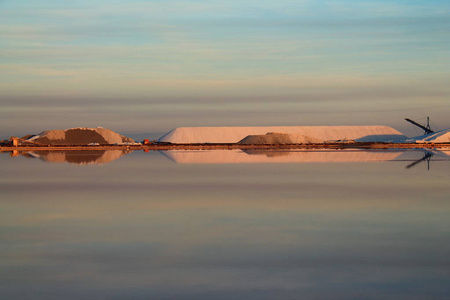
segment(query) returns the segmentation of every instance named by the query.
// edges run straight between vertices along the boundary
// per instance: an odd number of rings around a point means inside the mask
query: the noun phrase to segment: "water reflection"
[[[430,164],[431,158],[435,155],[433,152],[429,151],[425,151],[424,156],[421,158],[417,160],[406,166],[407,169],[411,168],[422,162],[426,161],[427,163],[427,167],[428,171],[430,168]]]
[[[410,162],[405,168],[411,168],[425,161],[430,165],[430,161],[446,160],[450,158],[450,151],[428,150],[424,149],[404,150],[361,150],[357,149],[341,150],[253,150],[178,150],[156,151],[161,155],[178,164],[237,164],[260,163],[332,163],[355,162],[372,162],[401,161]],[[39,151],[20,153],[23,156],[29,158],[38,158],[45,162],[57,163],[86,164],[105,164],[113,161],[134,151],[114,150],[103,151],[93,150],[86,150],[80,151]],[[14,154],[13,156],[18,156],[19,154]]]
[[[405,165],[423,157],[423,151],[403,151],[393,160],[382,162],[335,163],[175,164],[156,152],[136,151],[102,167],[82,168],[69,164],[43,164],[39,159],[11,158],[1,154],[0,191],[0,298],[28,300],[161,299],[232,300],[313,299],[321,300],[398,299],[450,299],[449,257],[450,241],[449,160],[435,162],[429,172],[423,173],[423,162],[405,172]],[[290,157],[272,154],[245,154],[252,157]],[[443,159],[436,152],[432,160]]]
[[[413,161],[408,167],[412,167],[424,160],[430,161],[434,155],[436,160],[449,159],[450,151],[410,150],[354,150],[214,150],[210,151],[200,150],[177,150],[161,151],[159,152],[174,162],[181,164],[221,164],[244,163],[322,163],[355,162],[373,162],[396,161]]]
[[[57,163],[67,163],[83,165],[90,164],[97,164],[99,165],[109,163],[119,158],[132,152],[133,151],[115,150],[100,151],[96,150],[78,150],[74,151],[40,151],[28,152],[21,154],[24,156],[30,158],[37,158],[42,160],[46,162]]]
[[[251,163],[301,163],[334,162],[366,162],[387,161],[395,159],[403,153],[400,151],[372,151],[350,150],[257,150],[215,150],[209,151],[195,150],[193,151],[173,150],[161,151],[161,153],[176,163],[187,164],[206,164]]]

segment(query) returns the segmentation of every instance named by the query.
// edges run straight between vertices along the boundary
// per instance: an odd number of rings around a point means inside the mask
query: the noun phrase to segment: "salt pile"
[[[394,142],[406,139],[406,137],[398,131],[390,127],[384,126],[276,126],[274,127],[182,127],[174,129],[163,136],[157,141],[162,142],[183,144],[206,143],[237,143],[249,136],[260,136],[258,137],[249,137],[249,139],[258,140],[258,143],[266,143],[270,144],[270,141],[287,141],[291,140],[291,143],[320,143],[336,141],[378,142]]]
[[[409,142],[422,143],[450,143],[450,129],[446,129],[437,132],[412,138],[412,139],[405,140]]]
[[[119,134],[111,130],[100,127],[97,128],[74,128],[63,130],[53,130],[45,131],[28,139],[28,140],[42,144],[57,145],[77,145],[100,144],[118,144],[118,145],[131,143],[132,144],[136,142],[125,136]]]
[[[237,143],[242,144],[304,144],[319,143],[323,143],[324,141],[316,138],[299,134],[270,133],[263,135],[249,135]]]
[[[262,135],[250,135],[239,141],[239,144],[293,144],[289,134],[281,133],[271,133],[273,132]]]

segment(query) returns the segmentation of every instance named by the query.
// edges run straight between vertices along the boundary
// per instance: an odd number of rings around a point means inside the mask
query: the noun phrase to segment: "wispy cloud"
[[[277,124],[277,118],[283,122],[295,122],[291,111],[321,112],[344,114],[345,109],[352,111],[375,111],[383,119],[383,112],[407,106],[419,110],[442,106],[450,94],[446,84],[450,78],[446,64],[450,51],[450,5],[445,1],[288,1],[149,1],[91,1],[79,0],[67,2],[18,0],[0,2],[0,92],[3,96],[2,105],[31,117],[36,103],[47,103],[55,109],[69,107],[77,112],[78,105],[84,115],[88,107],[98,113],[102,104],[108,112],[105,119],[124,111],[130,116],[144,112],[154,116],[159,113],[172,122],[187,112],[186,122],[201,124],[194,120],[207,110],[220,125],[231,119],[246,124],[257,122],[258,116]],[[158,120],[158,126],[167,125],[169,121]],[[211,125],[213,117],[206,117]]]

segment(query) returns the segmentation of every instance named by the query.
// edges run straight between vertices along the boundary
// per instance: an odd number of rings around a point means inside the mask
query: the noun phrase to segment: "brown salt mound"
[[[281,133],[277,133],[271,132],[264,135],[249,135],[237,143],[242,144],[291,144],[293,143],[291,139],[289,134]]]
[[[108,129],[98,127],[100,128],[73,128],[65,130],[51,130],[42,132],[36,137],[31,138],[32,141],[43,144],[54,145],[86,145],[96,143],[103,145],[108,144],[115,144],[134,143],[133,140]]]
[[[272,132],[262,135],[250,135],[239,141],[239,144],[300,144],[319,143],[324,142],[319,139],[304,135],[300,134],[295,134],[277,133]]]

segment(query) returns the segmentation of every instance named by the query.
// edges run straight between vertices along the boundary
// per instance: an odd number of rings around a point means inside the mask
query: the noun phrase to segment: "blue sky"
[[[449,65],[450,61],[450,3],[446,1],[172,1],[48,1],[0,0],[0,70],[1,120],[0,137],[4,137],[79,126],[106,127],[122,133],[163,132],[179,126],[339,125],[380,124],[390,125],[410,135],[421,133],[402,120],[405,116],[421,120],[429,115],[438,128],[450,127],[448,116],[450,109]]]

